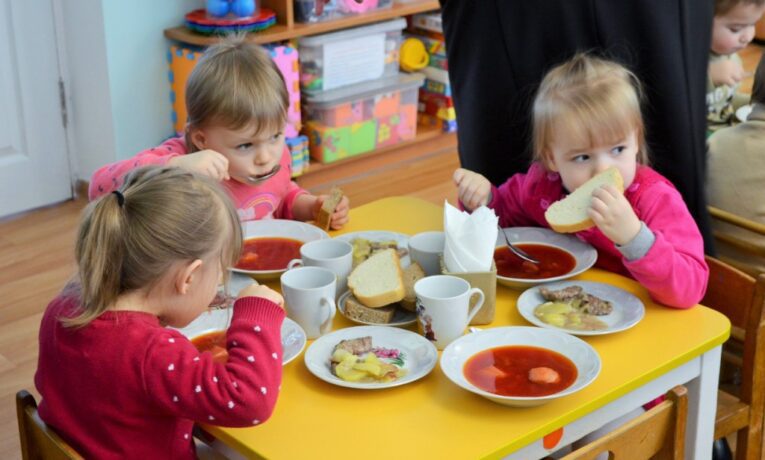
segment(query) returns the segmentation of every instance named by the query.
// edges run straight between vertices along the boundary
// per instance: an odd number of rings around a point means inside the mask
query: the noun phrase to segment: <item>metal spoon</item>
[[[502,235],[506,244],[511,252],[515,255],[521,259],[529,262],[533,264],[538,265],[540,262],[529,255],[524,251],[510,243],[503,229],[498,225],[498,230]]]
[[[281,167],[280,165],[276,165],[273,170],[266,174],[261,176],[249,176],[246,178],[249,184],[256,184],[264,181],[271,178],[275,175],[280,171]]]

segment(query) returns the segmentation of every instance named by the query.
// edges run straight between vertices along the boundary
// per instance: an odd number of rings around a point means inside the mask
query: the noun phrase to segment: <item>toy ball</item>
[[[255,13],[256,7],[255,0],[206,0],[206,10],[209,15],[218,18],[223,17],[231,13],[238,17],[244,17],[251,16]]]
[[[253,15],[255,11],[255,0],[234,0],[231,5],[231,10],[236,16],[240,17],[244,17]]]

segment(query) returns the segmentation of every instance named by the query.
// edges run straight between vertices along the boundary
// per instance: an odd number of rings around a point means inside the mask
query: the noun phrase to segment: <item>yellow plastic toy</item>
[[[413,72],[422,69],[428,65],[429,61],[429,55],[424,44],[421,40],[414,38],[408,38],[402,42],[400,49],[400,66],[404,71]]]

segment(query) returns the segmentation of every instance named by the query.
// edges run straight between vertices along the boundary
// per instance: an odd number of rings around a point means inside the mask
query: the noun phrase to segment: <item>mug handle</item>
[[[469,325],[473,318],[478,312],[482,306],[484,302],[485,298],[484,294],[481,289],[477,288],[471,288],[468,292],[468,303],[472,299],[473,295],[479,295],[480,297],[479,301],[476,304],[468,313],[467,322],[465,326],[466,327]]]
[[[334,299],[323,297],[320,302],[320,307],[322,311],[326,311],[326,314],[323,314],[324,319],[320,327],[320,331],[323,333],[327,332],[331,327],[333,319],[336,313],[336,305]]]
[[[296,267],[304,265],[302,259],[293,259],[287,264],[287,268],[288,270]]]

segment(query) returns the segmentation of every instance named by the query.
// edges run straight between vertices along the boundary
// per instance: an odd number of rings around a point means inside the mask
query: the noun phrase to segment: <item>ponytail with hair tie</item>
[[[126,178],[120,190],[112,191],[119,207],[115,207],[110,193],[89,204],[79,229],[75,251],[79,275],[79,299],[82,310],[77,315],[61,319],[66,326],[83,327],[114,306],[120,297],[128,292],[150,288],[164,276],[176,262],[217,256],[222,267],[232,266],[238,258],[242,240],[241,228],[235,207],[223,188],[212,179],[177,168],[151,166],[134,169]],[[125,194],[130,194],[130,219],[122,209],[125,204]]]
[[[125,202],[125,198],[123,194],[118,190],[116,190],[112,192],[117,198],[118,205],[121,207],[123,206]]]

